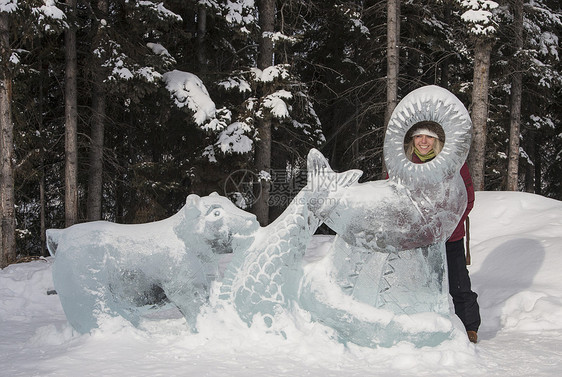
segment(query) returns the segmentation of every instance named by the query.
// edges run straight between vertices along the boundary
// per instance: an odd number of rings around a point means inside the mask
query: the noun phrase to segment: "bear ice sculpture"
[[[53,269],[53,281],[70,325],[83,334],[98,326],[98,318],[103,315],[122,316],[137,326],[141,315],[156,306],[169,302],[179,309],[193,329],[201,305],[207,301],[209,287],[217,272],[217,254],[232,252],[232,248],[245,248],[252,242],[254,234],[259,227],[255,216],[236,207],[228,199],[217,194],[201,198],[196,195],[189,195],[183,208],[175,215],[162,221],[136,225],[124,225],[101,221],[75,225],[62,230],[52,229],[47,230],[48,249],[55,258]]]

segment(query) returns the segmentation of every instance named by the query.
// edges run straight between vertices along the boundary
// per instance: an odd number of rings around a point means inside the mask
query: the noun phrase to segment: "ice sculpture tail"
[[[431,271],[432,260],[440,257],[443,245],[437,245],[427,248],[428,256],[424,258],[422,249],[402,253],[375,253],[370,256],[360,252],[359,248],[342,245],[343,240],[339,239],[336,251],[339,255],[329,255],[326,261],[319,262],[318,268],[309,269],[303,278],[299,301],[301,308],[309,311],[313,320],[320,322],[334,329],[340,341],[349,342],[368,347],[389,347],[400,341],[408,341],[417,347],[437,345],[453,336],[455,329],[448,310],[447,286],[438,287],[445,273],[443,261],[437,264],[443,268],[430,272],[439,276],[425,285],[414,278],[427,272],[419,270],[425,268]],[[366,259],[362,270],[357,271],[356,277],[351,270],[340,271],[336,263],[346,256],[353,260]],[[428,263],[417,264],[420,258],[425,259]],[[350,275],[344,277],[344,271]],[[326,279],[327,274],[333,279]]]
[[[330,166],[326,158],[316,149],[312,149],[309,153],[307,162],[308,172],[308,177],[307,188],[314,193],[308,203],[308,209],[313,212],[319,221],[323,221],[328,218],[332,210],[336,207],[338,199],[336,195],[343,189],[356,183],[363,174],[361,170],[355,169],[339,173],[334,172]]]
[[[258,314],[262,316],[267,325],[271,325],[277,311],[286,307],[296,300],[302,274],[301,261],[310,239],[320,224],[320,220],[312,208],[329,212],[336,202],[328,200],[332,194],[343,188],[356,183],[361,175],[360,171],[355,170],[337,174],[330,167],[327,161],[318,150],[312,150],[308,156],[308,184],[293,200],[280,217],[271,224],[259,230],[254,242],[247,250],[235,251],[235,256],[227,268],[220,290],[219,298],[233,303],[241,318],[248,324],[252,323],[254,315]]]

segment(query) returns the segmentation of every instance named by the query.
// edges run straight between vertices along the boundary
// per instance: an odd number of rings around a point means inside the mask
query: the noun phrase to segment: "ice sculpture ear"
[[[201,198],[197,195],[195,194],[191,194],[187,197],[186,202],[186,206],[185,204],[184,209],[185,217],[189,219],[191,218],[191,219],[195,218],[199,216],[201,212],[200,207]]]
[[[430,85],[415,90],[411,92],[401,100],[393,112],[389,121],[384,142],[384,157],[390,179],[395,180],[409,186],[439,183],[459,172],[469,152],[471,140],[472,124],[469,114],[465,107],[456,96],[447,90],[438,86]],[[410,161],[404,150],[404,142],[407,132],[415,125],[424,121],[434,122],[440,125],[444,133],[445,142],[442,151],[432,160],[423,164],[416,164]]]
[[[62,236],[63,230],[59,229],[47,229],[46,232],[47,244],[47,248],[51,256],[55,256],[56,252],[58,248],[60,237]]]

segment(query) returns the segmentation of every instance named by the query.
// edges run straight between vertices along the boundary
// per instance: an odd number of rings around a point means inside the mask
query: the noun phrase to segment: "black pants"
[[[456,314],[461,320],[467,331],[478,331],[481,321],[479,310],[479,306],[477,302],[477,294],[471,290],[471,282],[466,265],[466,261],[464,245],[464,238],[460,240],[446,243],[446,250],[448,267],[449,291],[452,297]]]

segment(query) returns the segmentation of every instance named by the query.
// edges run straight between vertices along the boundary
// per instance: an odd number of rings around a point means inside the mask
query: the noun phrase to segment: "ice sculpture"
[[[67,318],[74,328],[85,333],[98,326],[99,316],[121,316],[137,326],[142,315],[169,303],[176,306],[182,313],[193,332],[201,305],[207,302],[211,283],[219,275],[217,254],[228,253],[235,254],[224,275],[220,297],[232,301],[242,319],[250,323],[255,314],[262,315],[265,321],[270,323],[276,311],[295,300],[301,274],[301,260],[309,240],[319,225],[309,208],[326,202],[336,187],[345,187],[356,182],[361,174],[358,170],[325,176],[326,161],[319,151],[312,150],[308,157],[309,182],[279,218],[267,227],[261,228],[254,215],[238,209],[226,198],[215,193],[203,198],[193,195],[189,196],[184,207],[174,216],[158,222],[136,225],[124,225],[102,221],[75,225],[66,229],[48,229],[47,234],[49,252],[55,257],[53,269],[53,280]]]
[[[167,303],[174,305],[181,311],[189,325],[194,331],[196,317],[202,304],[207,301],[210,283],[216,278],[218,264],[217,254],[228,253],[235,249],[249,247],[259,225],[254,215],[236,208],[228,199],[217,194],[201,198],[196,195],[189,195],[183,208],[175,215],[162,221],[136,225],[124,225],[101,221],[75,225],[65,229],[48,229],[47,234],[48,249],[55,258],[53,269],[54,284],[68,321],[78,332],[85,333],[98,326],[99,316],[122,316],[137,326],[141,315]]]
[[[190,194],[185,205],[176,215],[159,222],[137,225],[121,225],[105,222],[95,222],[47,232],[49,250],[54,257],[53,280],[69,322],[79,331],[86,332],[97,326],[98,318],[103,315],[122,316],[137,325],[142,314],[168,303],[179,308],[194,332],[196,318],[203,303],[207,302],[211,283],[218,278],[217,254],[233,252],[233,256],[219,285],[217,303],[231,302],[241,318],[249,325],[258,317],[271,326],[278,312],[296,304],[309,311],[312,319],[333,328],[341,341],[372,347],[387,346],[405,340],[420,346],[437,344],[450,336],[454,329],[448,298],[445,241],[457,224],[466,206],[466,190],[459,172],[470,148],[471,120],[460,100],[446,90],[433,85],[413,91],[400,102],[392,114],[385,137],[384,154],[389,174],[388,180],[357,184],[361,173],[358,169],[336,174],[319,151],[311,149],[307,161],[307,184],[278,219],[266,227],[260,227],[254,216],[235,207],[227,198],[214,194],[202,198]],[[418,122],[428,120],[441,124],[445,135],[444,148],[435,159],[424,164],[413,164],[404,152],[404,139],[407,131]],[[337,233],[327,258],[303,268],[302,259],[311,237],[323,221]]]
[[[398,104],[391,117],[385,137],[384,154],[389,176],[388,180],[355,184],[337,194],[338,206],[316,209],[315,214],[337,233],[328,260],[322,267],[329,270],[330,281],[319,279],[313,271],[304,278],[300,300],[301,306],[310,311],[315,319],[335,328],[342,340],[368,346],[390,345],[401,340],[407,340],[419,345],[437,344],[448,337],[453,329],[450,319],[445,249],[445,241],[453,231],[466,207],[466,190],[459,172],[469,151],[471,136],[471,122],[467,110],[455,96],[443,88],[428,86],[412,91]],[[424,164],[414,164],[405,156],[404,139],[407,131],[418,122],[430,120],[440,124],[445,134],[444,148],[436,158]],[[333,285],[339,287],[338,295],[327,295],[326,291],[334,292]]]

